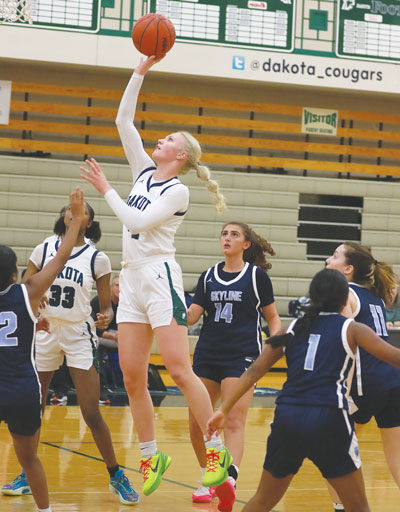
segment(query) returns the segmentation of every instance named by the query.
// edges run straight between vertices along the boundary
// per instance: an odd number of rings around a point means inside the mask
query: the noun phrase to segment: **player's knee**
[[[180,367],[173,367],[168,369],[171,377],[176,384],[180,389],[184,389],[188,384],[190,382],[191,374]]]
[[[81,410],[84,420],[86,424],[91,430],[93,429],[97,429],[103,422],[104,421],[102,417],[99,409],[97,403],[96,406],[91,407],[83,409],[81,407]]]
[[[141,393],[147,390],[147,374],[140,372],[128,372],[123,374],[124,386],[129,396],[135,395],[137,393]]]
[[[20,454],[18,458],[19,462],[24,469],[24,470],[28,470],[38,463],[39,459],[36,453],[28,453],[30,452],[26,453]]]
[[[244,424],[243,420],[241,416],[233,415],[228,415],[228,417],[226,423],[225,429],[235,433],[244,431]]]

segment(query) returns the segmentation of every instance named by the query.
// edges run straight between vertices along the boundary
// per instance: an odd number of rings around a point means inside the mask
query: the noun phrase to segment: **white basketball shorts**
[[[94,319],[90,318],[86,321],[74,323],[53,319],[50,320],[50,334],[43,331],[37,331],[35,341],[35,360],[38,371],[53,371],[58,369],[63,363],[64,355],[66,356],[67,366],[87,370],[93,365],[97,366],[97,342],[96,331],[93,320]]]
[[[178,324],[187,326],[187,313],[184,296],[182,273],[179,264],[173,259],[164,260],[156,259],[138,265],[126,264],[120,274],[120,288],[119,303],[117,313],[117,323],[130,322],[150,324],[153,329],[157,327],[170,325],[174,317]]]

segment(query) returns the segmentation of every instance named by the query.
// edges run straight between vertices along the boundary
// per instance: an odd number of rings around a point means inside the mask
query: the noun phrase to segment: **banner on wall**
[[[177,42],[167,56],[155,67],[153,71],[207,77],[212,77],[293,85],[322,87],[400,94],[400,65],[390,62],[361,61],[328,56],[290,53],[280,53],[268,50],[257,50],[219,46],[208,47],[205,45]],[[52,31],[29,26],[19,27],[2,25],[0,32],[0,59],[16,59],[88,66],[95,66],[125,69],[132,69],[134,63],[139,61],[140,55],[134,47],[131,38],[62,31]],[[25,31],[22,38],[20,30]]]
[[[0,81],[0,124],[9,125],[9,118],[11,98],[11,81]]]
[[[338,113],[337,110],[303,107],[302,118],[302,133],[326,135],[337,136]]]

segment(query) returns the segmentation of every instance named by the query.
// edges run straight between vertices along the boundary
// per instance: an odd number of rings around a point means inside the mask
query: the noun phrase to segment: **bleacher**
[[[321,259],[307,258],[307,246],[298,234],[300,194],[306,194],[361,197],[363,202],[358,240],[372,248],[376,258],[395,264],[399,272],[400,225],[397,218],[400,211],[399,164],[400,116],[343,110],[338,112],[342,122],[336,137],[309,136],[301,133],[301,107],[144,93],[139,98],[136,122],[149,152],[154,140],[172,131],[186,129],[195,133],[203,147],[202,161],[214,169],[213,176],[219,183],[229,207],[221,216],[215,213],[207,191],[192,172],[182,179],[191,190],[191,207],[176,237],[177,259],[183,268],[185,291],[193,291],[201,272],[221,259],[218,238],[223,222],[233,220],[246,221],[261,235],[268,239],[276,252],[270,273],[274,288],[278,310],[286,326],[289,301],[307,293],[309,279],[324,265]],[[0,125],[0,208],[1,242],[13,247],[17,252],[20,269],[25,267],[33,247],[50,234],[60,208],[67,203],[67,194],[77,183],[81,185],[100,222],[103,235],[98,247],[109,255],[114,272],[120,270],[121,252],[121,226],[106,203],[89,184],[80,179],[79,163],[88,155],[98,157],[110,182],[124,198],[129,194],[131,177],[114,123],[121,91],[17,82],[13,82],[10,125]],[[370,130],[372,123],[378,129]]]
[[[297,242],[298,202],[299,194],[304,188],[317,194],[332,193],[339,195],[357,195],[364,198],[361,232],[361,242],[371,246],[376,257],[397,265],[399,261],[400,227],[395,213],[400,210],[400,199],[395,199],[400,185],[396,183],[325,178],[251,174],[219,171],[214,173],[226,197],[229,208],[221,215],[215,213],[206,191],[194,174],[185,175],[184,180],[191,190],[191,207],[176,237],[177,258],[183,270],[186,291],[192,291],[201,272],[221,259],[218,238],[223,221],[240,220],[247,222],[261,235],[269,240],[277,254],[269,259],[273,265],[270,274],[273,282],[279,314],[287,316],[287,305],[290,300],[306,293],[310,277],[323,266],[321,261],[308,260],[306,256],[306,245]],[[21,268],[25,267],[32,249],[51,232],[59,211],[66,202],[69,191],[78,183],[83,187],[88,201],[95,211],[104,235],[97,247],[109,254],[114,272],[119,270],[121,258],[121,226],[107,204],[92,187],[80,179],[79,163],[49,159],[2,156],[0,160],[0,221],[2,228],[2,242],[11,246],[16,250]],[[126,197],[130,189],[130,171],[128,166],[104,164],[105,173],[122,197]]]

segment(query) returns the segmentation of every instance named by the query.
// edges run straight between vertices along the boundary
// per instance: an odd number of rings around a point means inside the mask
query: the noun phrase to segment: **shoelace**
[[[219,452],[215,450],[210,450],[206,455],[207,462],[206,463],[207,468],[206,472],[214,472],[217,470],[217,466],[219,461]]]
[[[21,475],[20,473],[14,480],[14,481],[9,484],[6,484],[10,487],[13,487],[11,486],[15,485],[22,483],[25,483],[26,481],[27,480],[25,475]],[[26,485],[28,485],[27,483]]]
[[[149,473],[151,465],[152,457],[149,458],[141,461],[141,464],[139,469],[139,473],[143,473],[144,480],[147,480],[148,476],[149,478]]]
[[[133,490],[130,485],[130,483],[128,479],[125,474],[123,474],[121,479],[120,482],[124,489],[127,494],[133,494]]]

